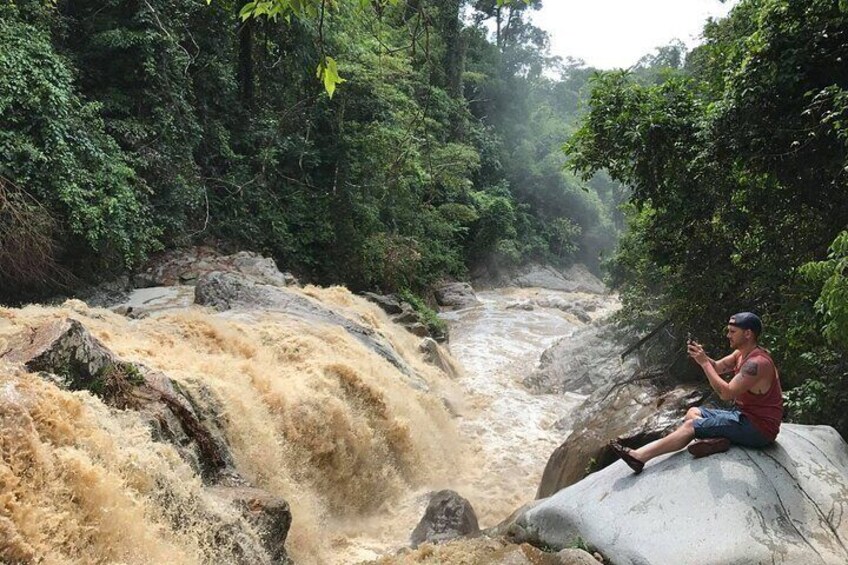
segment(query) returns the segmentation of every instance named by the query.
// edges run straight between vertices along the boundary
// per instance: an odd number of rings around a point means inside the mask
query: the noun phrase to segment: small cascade
[[[339,326],[307,321],[278,312],[239,311],[217,314],[195,307],[134,320],[72,300],[59,308],[0,309],[0,354],[6,354],[18,340],[65,319],[75,320],[119,359],[165,375],[189,402],[183,409],[192,412],[203,429],[219,430],[228,463],[245,483],[289,502],[293,522],[285,545],[296,563],[325,563],[332,559],[334,529],[395,501],[399,494],[459,467],[458,433],[442,400],[454,386],[443,373],[420,359],[419,339],[389,324],[382,311],[342,289],[312,289],[298,291],[304,300],[328,307],[365,328],[384,341],[415,375],[415,381]],[[145,414],[128,406],[110,406],[100,397],[101,387],[72,391],[61,386],[63,375],[49,378],[25,371],[7,358],[0,369],[0,424],[2,431],[3,510],[0,514],[0,531],[8,539],[3,560],[27,561],[43,555],[53,562],[86,563],[101,560],[137,563],[176,561],[183,563],[268,562],[273,558],[261,549],[262,530],[244,522],[243,512],[217,494],[221,479],[207,480],[180,446],[156,439]]]

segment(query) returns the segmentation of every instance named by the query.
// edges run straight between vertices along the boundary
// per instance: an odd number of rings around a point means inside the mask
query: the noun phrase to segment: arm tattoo
[[[749,376],[756,376],[758,371],[758,366],[755,360],[749,360],[744,363],[741,370],[742,374]]]

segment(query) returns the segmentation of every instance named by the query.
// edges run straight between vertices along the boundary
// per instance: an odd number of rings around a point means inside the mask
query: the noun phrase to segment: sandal
[[[631,454],[631,449],[622,445],[616,441],[610,442],[610,447],[614,453],[632,469],[636,475],[637,474],[641,473],[644,467],[644,463]]]
[[[722,437],[718,437],[714,438],[708,438],[696,440],[687,447],[687,450],[696,458],[704,457],[710,455],[727,451],[731,444],[729,439]]]

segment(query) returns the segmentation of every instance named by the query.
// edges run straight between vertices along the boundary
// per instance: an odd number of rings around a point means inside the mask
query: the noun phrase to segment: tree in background
[[[728,311],[753,310],[765,315],[768,334],[790,389],[789,402],[799,418],[815,415],[833,422],[846,434],[846,420],[832,400],[847,399],[845,344],[831,338],[841,319],[839,275],[836,271],[842,247],[837,237],[848,225],[848,174],[846,125],[848,69],[841,60],[848,47],[848,7],[837,1],[744,0],[724,20],[710,23],[705,30],[706,43],[689,54],[684,69],[647,82],[627,73],[607,73],[596,79],[586,120],[568,145],[574,169],[587,176],[605,168],[613,179],[632,187],[629,209],[631,224],[611,267],[613,281],[621,290],[630,320],[671,318],[717,347]],[[822,261],[805,273],[801,267],[811,261]]]
[[[213,2],[209,5],[183,0],[58,1],[55,5],[25,0],[4,7],[0,84],[0,149],[4,158],[0,238],[29,217],[33,237],[16,252],[6,247],[0,260],[19,267],[4,271],[3,299],[22,299],[22,289],[55,293],[55,281],[96,280],[138,266],[153,250],[207,241],[232,249],[251,249],[274,257],[280,264],[317,283],[344,283],[355,289],[422,290],[443,277],[463,278],[478,264],[507,269],[530,260],[566,264],[579,259],[596,268],[599,249],[611,247],[621,223],[615,219],[620,190],[601,177],[586,184],[561,169],[565,161],[557,148],[578,116],[590,71],[578,65],[566,66],[546,55],[547,37],[526,19],[537,3],[480,3],[481,19],[500,13],[502,33],[491,42],[485,27],[463,22],[459,0],[412,0],[405,2]],[[43,249],[50,258],[38,265],[8,259],[29,255],[25,249]]]
[[[131,156],[123,151],[108,132],[102,116],[103,104],[86,100],[75,88],[75,73],[67,58],[59,54],[51,42],[51,27],[56,25],[54,12],[37,2],[0,5],[0,148],[0,268],[0,284],[3,294],[25,296],[33,288],[73,284],[75,273],[100,268],[112,275],[123,265],[137,265],[157,244],[162,230],[151,215],[147,191],[131,163]]]

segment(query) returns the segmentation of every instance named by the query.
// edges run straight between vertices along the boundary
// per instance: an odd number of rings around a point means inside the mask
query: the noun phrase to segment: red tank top
[[[772,440],[777,436],[783,415],[783,407],[782,390],[777,369],[770,355],[761,348],[757,347],[745,357],[740,356],[737,362],[734,374],[738,374],[744,362],[754,359],[760,364],[766,363],[773,368],[774,380],[766,393],[756,394],[748,390],[736,398],[736,403],[742,412],[763,435]]]

